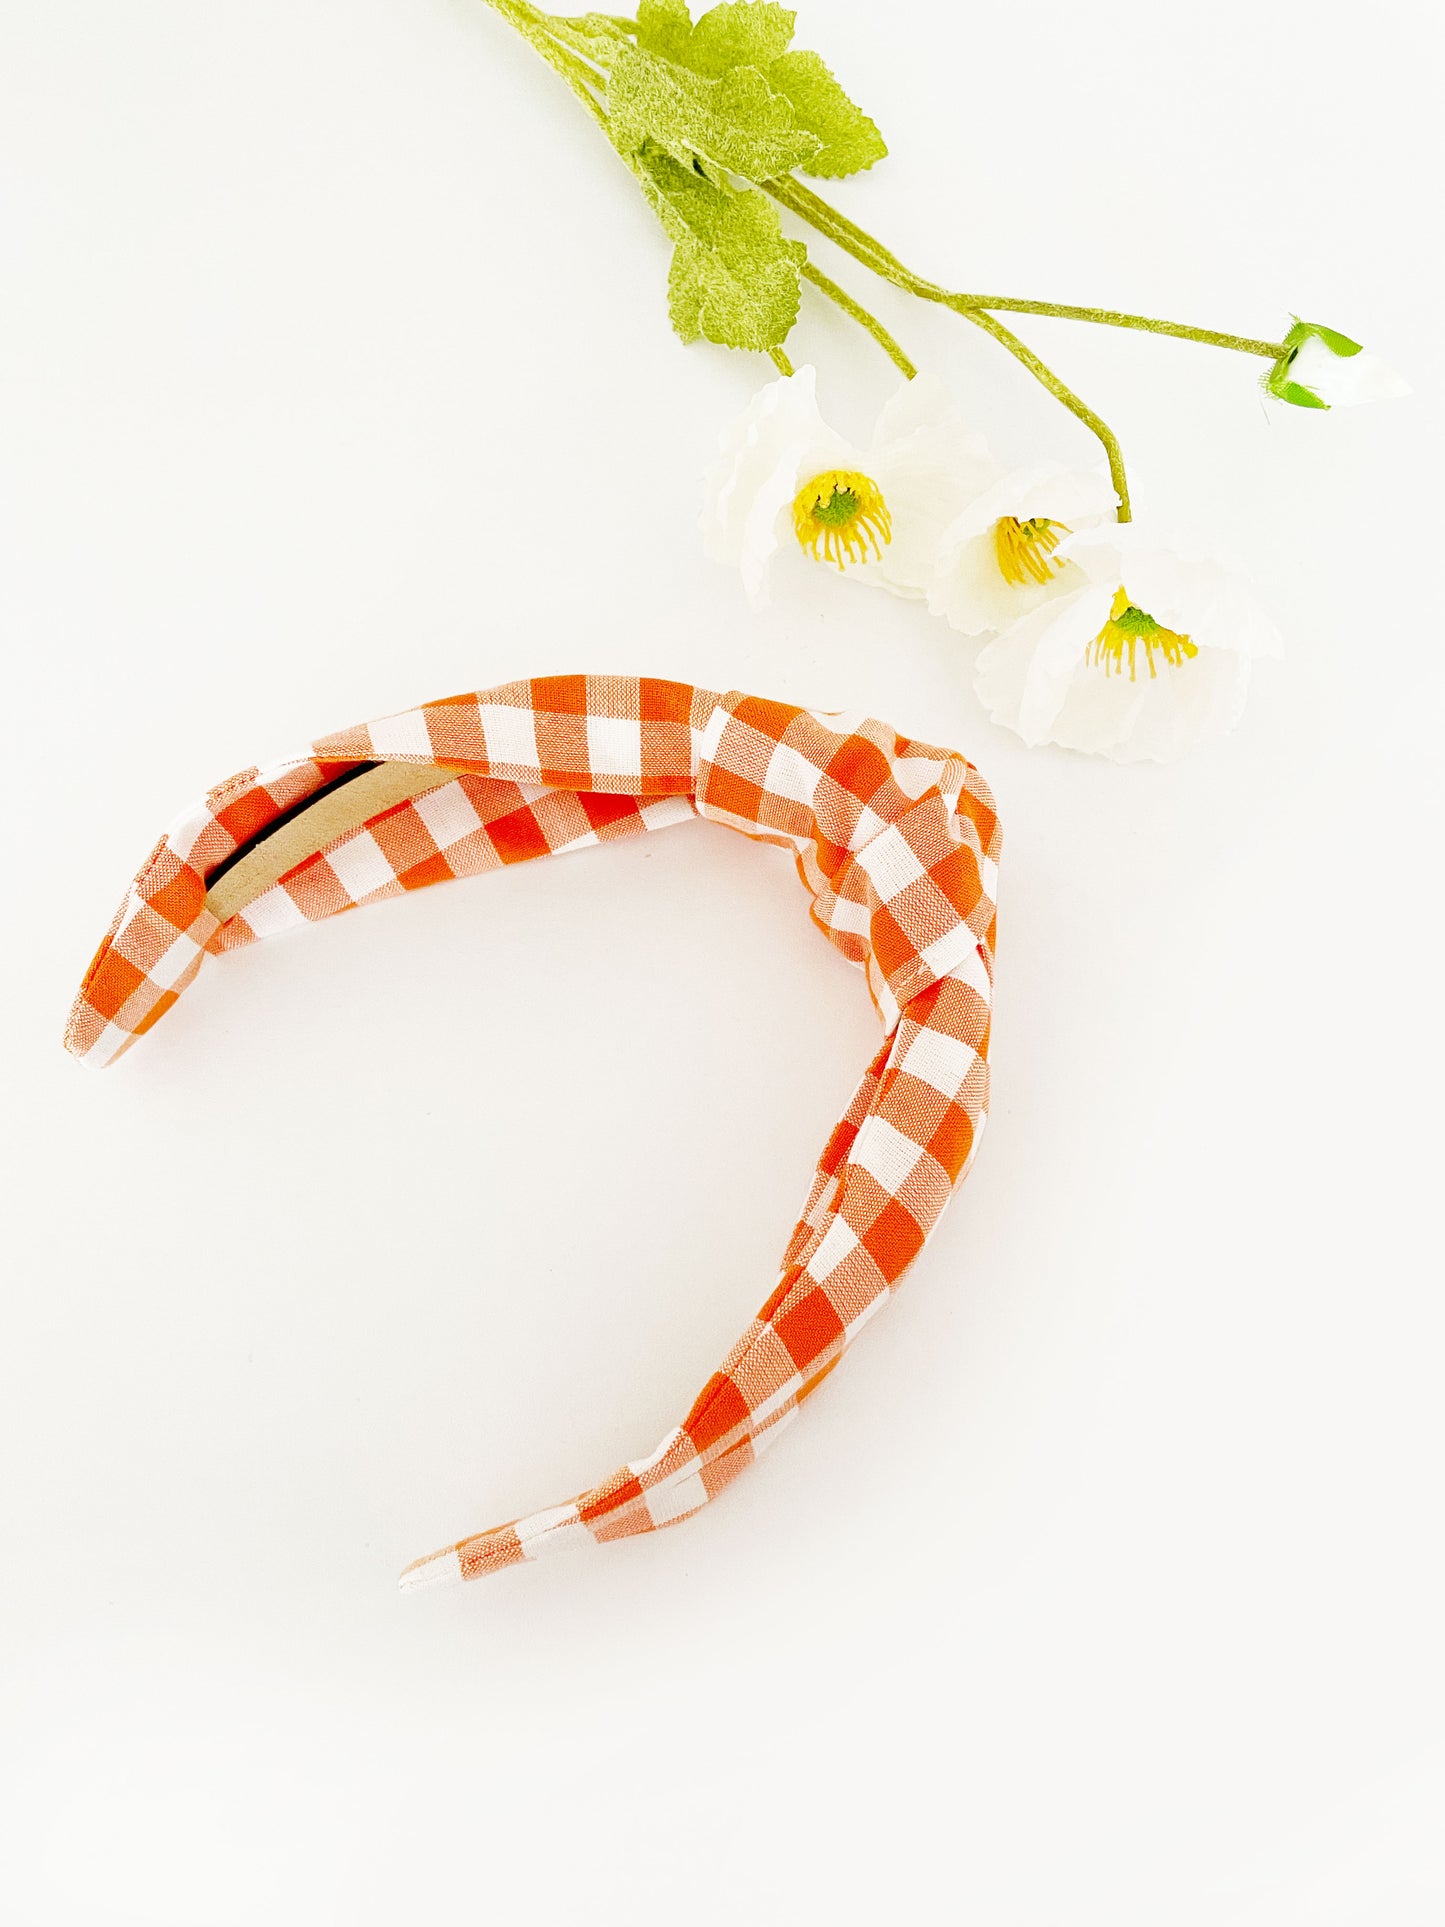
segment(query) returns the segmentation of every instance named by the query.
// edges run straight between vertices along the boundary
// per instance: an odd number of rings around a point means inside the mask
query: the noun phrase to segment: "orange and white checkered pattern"
[[[886,1036],[824,1150],[774,1291],[677,1427],[655,1449],[569,1502],[468,1537],[408,1567],[404,1587],[477,1576],[569,1546],[594,1544],[672,1524],[698,1510],[765,1449],[883,1304],[931,1231],[975,1148],[986,1113],[998,825],[988,789],[962,756],[903,738],[880,722],[647,678],[571,676],[534,679],[425,706],[321,739],[306,756],[231,778],[178,820],[138,875],[80,989],[65,1037],[67,1048],[90,1063],[110,1063],[170,1007],[209,955],[427,884],[704,817],[792,851],[819,928],[866,975]],[[208,883],[235,853],[349,771],[382,761],[434,766],[452,777],[346,831],[223,922],[206,907]]]

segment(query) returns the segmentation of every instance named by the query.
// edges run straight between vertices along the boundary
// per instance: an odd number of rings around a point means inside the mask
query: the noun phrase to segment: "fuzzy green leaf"
[[[655,0],[638,15],[638,44],[706,78],[718,78],[734,67],[749,66],[763,71],[789,48],[795,21],[794,12],[769,0],[724,0],[691,25],[684,0]]]
[[[821,149],[820,137],[797,126],[790,103],[752,67],[733,68],[717,80],[703,79],[644,49],[625,45],[618,52],[608,75],[607,100],[612,139],[625,155],[637,154],[647,141],[663,149],[686,168],[696,161],[755,182],[776,177],[810,161]]]
[[[636,17],[636,37],[639,48],[684,66],[689,64],[686,56],[694,30],[686,0],[640,0]]]
[[[811,159],[800,164],[802,172],[819,177],[838,177],[865,169],[886,155],[887,147],[876,124],[854,104],[817,53],[797,51],[780,55],[766,70],[769,84],[788,98],[798,124],[817,136],[822,145]]]
[[[725,0],[692,24],[686,0],[644,0],[637,18],[639,48],[705,79],[717,79],[744,67],[761,72],[770,91],[788,100],[797,126],[814,134],[819,145],[812,157],[792,163],[806,173],[821,177],[837,177],[866,169],[888,152],[876,124],[851,100],[818,54],[808,51],[788,51],[796,19],[792,11],[769,0]]]
[[[636,160],[640,180],[675,248],[668,282],[672,325],[685,342],[702,337],[724,346],[760,350],[781,344],[796,320],[800,296],[800,270],[807,253],[802,244],[783,237],[772,203],[755,191],[734,192],[714,183],[666,153],[647,147]]]
[[[1294,405],[1323,410],[1330,406],[1310,389],[1287,379],[1282,379],[1276,383],[1273,379],[1266,384],[1279,399]]]
[[[1361,344],[1337,331],[1318,323],[1297,322],[1285,338],[1287,345],[1304,340],[1312,336],[1319,338],[1330,352],[1341,358],[1350,358],[1363,352]]]
[[[792,11],[769,0],[725,0],[700,17],[692,33],[690,64],[699,72],[716,78],[733,66],[750,66],[766,73],[769,65],[785,53],[791,42],[796,16]]]
[[[604,69],[609,67],[619,47],[627,43],[626,33],[617,19],[596,12],[577,16],[545,16],[547,29],[555,38]]]

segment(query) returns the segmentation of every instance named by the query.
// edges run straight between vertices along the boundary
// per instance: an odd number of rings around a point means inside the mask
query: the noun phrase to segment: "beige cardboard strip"
[[[297,865],[396,804],[454,780],[458,772],[431,764],[384,762],[319,799],[268,835],[264,836],[208,890],[206,905],[223,924]]]

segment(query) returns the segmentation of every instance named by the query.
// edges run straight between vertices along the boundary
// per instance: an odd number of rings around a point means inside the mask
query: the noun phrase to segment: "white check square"
[[[393,868],[369,832],[362,832],[328,853],[326,860],[355,902],[396,881]]]
[[[858,853],[857,861],[872,882],[880,898],[887,903],[927,874],[901,831],[895,825],[876,837]]]
[[[258,938],[265,938],[296,927],[308,921],[283,884],[277,883],[244,906],[240,914]]]
[[[194,961],[199,951],[199,946],[187,936],[181,934],[146,972],[150,979],[162,990],[170,989]]]
[[[763,786],[770,794],[807,805],[813,805],[821,774],[815,764],[789,745],[779,743],[769,761]]]
[[[917,1143],[879,1116],[870,1118],[859,1133],[849,1155],[849,1162],[869,1172],[888,1193],[897,1195],[923,1155]]]
[[[439,850],[445,850],[480,828],[481,820],[459,781],[453,781],[416,797],[412,806]]]
[[[655,1526],[662,1526],[697,1509],[706,1503],[708,1498],[707,1489],[698,1471],[690,1472],[644,1492],[647,1509]]]
[[[505,705],[481,704],[478,711],[487,757],[492,764],[521,766],[536,770],[539,766],[535,711]]]
[[[589,715],[585,720],[590,771],[593,777],[603,775],[641,777],[641,726],[637,720]]]
[[[431,760],[433,753],[424,715],[419,709],[377,720],[368,726],[368,732],[373,748],[383,756],[416,757]]]
[[[825,1281],[858,1247],[859,1240],[844,1220],[836,1217],[804,1268],[808,1275],[819,1282]]]
[[[527,1557],[534,1558],[573,1546],[586,1547],[594,1543],[587,1527],[582,1524],[575,1503],[548,1509],[519,1523],[518,1536]]]
[[[900,1069],[928,1084],[950,1099],[956,1097],[976,1059],[976,1054],[970,1046],[935,1030],[923,1029],[911,1042],[902,1057]]]

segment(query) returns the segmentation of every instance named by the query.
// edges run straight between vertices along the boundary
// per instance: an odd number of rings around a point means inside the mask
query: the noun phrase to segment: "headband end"
[[[398,1578],[398,1591],[409,1592],[460,1583],[463,1577],[459,1556],[455,1546],[414,1561],[401,1572]]]

